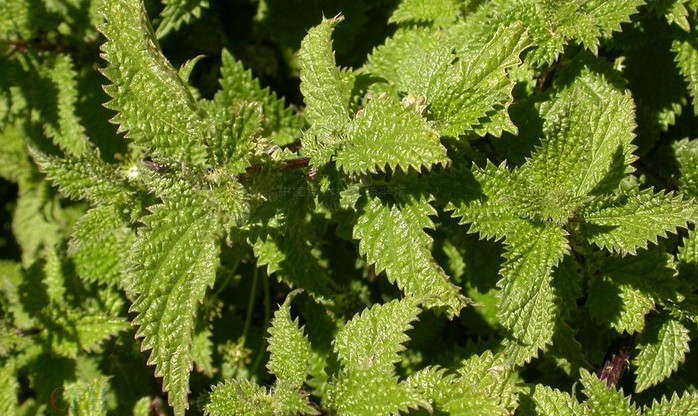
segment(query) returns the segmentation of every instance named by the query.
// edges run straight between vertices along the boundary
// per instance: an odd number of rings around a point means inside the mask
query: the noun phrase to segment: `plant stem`
[[[243,346],[244,346],[251,323],[251,318],[255,300],[256,293],[256,289],[258,278],[258,268],[255,268],[253,272],[252,284],[251,288],[245,322],[241,338]]]
[[[263,279],[264,301],[264,330],[262,333],[262,338],[258,352],[250,372],[252,375],[256,374],[257,370],[261,364],[266,349],[264,347],[266,343],[266,338],[265,336],[267,327],[268,327],[270,319],[270,291],[268,277],[265,273],[265,278]]]

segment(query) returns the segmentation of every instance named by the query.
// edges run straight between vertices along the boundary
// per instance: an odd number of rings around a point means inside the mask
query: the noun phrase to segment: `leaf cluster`
[[[308,2],[183,0],[45,1],[7,0],[0,5],[0,138],[0,192],[10,212],[0,239],[0,409],[2,414],[146,414],[263,415],[396,415],[400,414],[505,415],[698,414],[695,362],[698,276],[698,149],[694,131],[698,92],[698,2],[691,0],[436,0]],[[250,19],[244,26],[226,16],[231,7]]]

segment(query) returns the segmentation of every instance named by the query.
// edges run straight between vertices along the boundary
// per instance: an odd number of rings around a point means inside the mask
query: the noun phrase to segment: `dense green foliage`
[[[698,237],[694,228],[698,212],[698,0],[387,0],[373,1],[225,0],[6,0],[0,3],[0,189],[3,213],[0,246],[0,414],[143,415],[393,415],[698,415]]]

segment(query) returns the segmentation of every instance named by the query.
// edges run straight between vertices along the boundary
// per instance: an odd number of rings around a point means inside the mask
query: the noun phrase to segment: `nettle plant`
[[[190,80],[206,59],[194,55],[177,69],[159,45],[217,10],[205,1],[149,3],[150,11],[160,9],[155,31],[142,0],[32,2],[8,0],[1,7],[2,48],[0,173],[4,198],[18,190],[0,271],[0,408],[2,414],[167,414],[202,413],[206,415],[378,415],[401,414],[499,415],[698,415],[695,339],[698,310],[698,240],[691,224],[698,218],[698,142],[691,139],[698,89],[698,2],[691,0],[514,0],[506,1],[412,0],[344,5],[353,12],[319,20],[326,5],[320,2],[296,55],[284,54],[290,72],[297,71],[303,105],[290,106],[267,89],[226,49],[221,53],[220,88],[208,97]],[[356,9],[389,15],[390,30],[355,68],[337,67],[332,35],[350,22]],[[256,22],[268,21],[278,43],[286,26],[275,23],[283,12],[293,19],[295,3],[243,2],[258,9]]]

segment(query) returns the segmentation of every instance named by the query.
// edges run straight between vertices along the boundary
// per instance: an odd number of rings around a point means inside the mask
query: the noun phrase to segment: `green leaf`
[[[69,315],[78,315],[74,317],[70,316],[69,319],[73,320],[79,348],[83,351],[93,351],[100,352],[99,348],[103,342],[122,331],[129,329],[128,321],[120,317],[113,317],[103,313],[97,313],[93,311],[87,311],[85,312],[69,313]]]
[[[357,115],[348,131],[346,140],[337,152],[336,160],[338,167],[350,174],[384,171],[386,165],[393,170],[399,168],[406,172],[410,167],[419,172],[424,166],[428,171],[436,164],[446,165],[448,161],[445,148],[440,142],[438,133],[432,129],[418,111],[398,102],[387,95],[382,95],[377,98],[371,99]]]
[[[65,278],[63,270],[63,265],[56,248],[46,248],[44,255],[45,262],[43,267],[44,277],[42,282],[45,287],[46,293],[49,301],[59,305],[64,304],[66,292],[65,283]]]
[[[673,147],[679,167],[680,173],[680,183],[682,192],[694,198],[698,197],[698,140],[691,140],[685,139],[674,143]]]
[[[678,248],[677,259],[679,263],[679,276],[690,285],[691,288],[696,286],[698,275],[698,232],[694,229],[689,231],[687,235],[683,240],[683,244]]]
[[[179,67],[178,73],[181,79],[186,83],[187,83],[190,77],[192,72],[196,66],[201,60],[205,58],[205,55],[198,55],[193,58],[188,60],[183,64]],[[197,95],[195,87],[190,87],[190,90],[193,90],[192,94],[196,96]]]
[[[536,189],[526,182],[520,170],[510,172],[502,166],[496,167],[488,163],[485,169],[476,169],[474,173],[484,195],[477,199],[456,204],[451,203],[447,208],[454,210],[454,216],[463,216],[461,223],[470,223],[470,232],[478,232],[481,238],[504,239],[506,260],[500,272],[504,278],[499,281],[499,322],[504,328],[509,338],[504,341],[506,354],[514,365],[524,364],[537,355],[540,349],[545,350],[552,341],[556,322],[561,312],[553,285],[553,270],[569,251],[568,234],[553,218],[566,219],[567,215],[560,216],[543,204],[545,198],[536,201]],[[554,204],[560,201],[550,201]]]
[[[459,56],[457,62],[450,68],[437,72],[429,82],[426,90],[423,94],[430,105],[429,114],[435,121],[440,132],[444,135],[457,136],[481,123],[486,123],[483,118],[509,106],[513,100],[511,93],[515,82],[508,78],[507,71],[521,63],[519,56],[529,45],[525,27],[519,23],[499,29],[489,41],[479,50]]]
[[[685,355],[689,350],[689,331],[682,323],[673,319],[664,318],[654,322],[643,332],[638,340],[637,348],[638,352],[633,360],[636,376],[636,391],[640,392],[649,388],[668,378],[685,359]]]
[[[450,48],[450,32],[429,27],[414,26],[412,27],[398,28],[392,37],[386,40],[384,44],[375,49],[368,58],[365,68],[372,75],[384,78],[389,84],[381,83],[375,84],[374,87],[380,90],[387,90],[396,93],[411,93],[419,97],[424,97],[431,80],[439,72],[447,69],[454,57]]]
[[[532,394],[528,397],[522,399],[522,416],[545,416],[549,415],[570,416],[585,416],[586,414],[584,406],[580,404],[569,394],[547,386],[538,384],[532,387]]]
[[[4,362],[3,360],[0,370],[0,411],[3,415],[10,416],[15,416],[18,405],[18,399],[17,395],[19,391],[19,383],[17,379],[16,369],[12,362]]]
[[[219,219],[209,208],[207,199],[181,186],[172,200],[166,199],[163,204],[151,208],[152,214],[142,219],[146,226],[141,230],[131,252],[131,262],[133,270],[133,289],[138,295],[130,310],[139,314],[132,323],[139,326],[136,337],[144,337],[141,349],[152,349],[148,363],[156,365],[155,375],[163,377],[163,388],[169,392],[169,402],[179,416],[188,407],[189,375],[192,368],[192,342],[198,303],[202,302],[207,287],[213,284],[219,259],[219,247],[217,239]]]
[[[574,256],[566,256],[561,264],[555,269],[554,276],[554,284],[561,309],[559,313],[562,320],[569,321],[570,317],[577,313],[578,309],[577,300],[584,297],[585,291],[581,288],[584,283],[583,272],[584,268],[577,260]]]
[[[36,150],[30,149],[32,157],[39,167],[47,176],[67,197],[77,200],[87,200],[94,204],[115,204],[121,206],[126,206],[130,205],[135,195],[134,190],[118,172],[115,168],[109,165],[101,159],[96,151],[88,150],[76,157],[60,158],[43,154]]]
[[[254,140],[260,136],[263,118],[261,104],[254,102],[242,102],[239,106],[237,113],[227,114],[223,117],[225,126],[208,140],[210,158],[215,165],[228,175],[235,175],[243,173],[250,165],[250,158],[253,154]]]
[[[308,394],[302,391],[299,391],[297,387],[292,387],[282,381],[275,384],[272,394],[273,404],[273,415],[319,415],[320,413],[313,407],[308,399]]]
[[[360,240],[359,246],[360,254],[365,255],[368,262],[375,265],[376,273],[385,271],[389,281],[394,282],[408,295],[417,297],[428,307],[445,308],[449,316],[457,315],[465,305],[465,301],[458,288],[449,281],[448,277],[433,258],[430,251],[432,239],[423,229],[434,229],[433,221],[428,217],[437,213],[425,198],[417,199],[410,197],[403,203],[386,203],[376,196],[369,196],[365,207],[354,228],[353,237]],[[385,233],[376,233],[376,230],[390,230]]]
[[[153,399],[149,396],[145,396],[138,400],[133,407],[132,414],[134,416],[151,416],[151,410]]]
[[[22,263],[27,267],[38,259],[42,247],[54,247],[61,239],[61,231],[55,219],[60,218],[62,213],[58,200],[51,192],[47,183],[43,182],[35,186],[21,187],[16,203],[17,205],[12,218],[12,228],[14,236],[22,251]]]
[[[622,390],[619,391],[612,387],[607,387],[605,382],[600,380],[595,376],[583,368],[581,371],[581,380],[584,387],[584,393],[588,398],[585,404],[587,408],[587,415],[592,416],[635,416],[641,414],[632,403],[629,397],[624,396]]]
[[[555,293],[552,283],[552,271],[569,251],[566,231],[554,224],[536,225],[529,222],[521,222],[514,230],[506,235],[504,256],[505,262],[500,273],[504,278],[497,283],[501,289],[499,293],[499,317],[502,325],[512,338],[505,340],[505,350],[513,364],[520,365],[535,357],[540,349],[545,350],[551,342],[558,313]]]
[[[70,55],[57,55],[48,74],[57,91],[57,118],[56,123],[44,123],[45,134],[68,155],[79,155],[89,149],[89,142],[79,117],[75,113],[75,109],[78,98],[76,75]]]
[[[630,22],[630,17],[637,12],[639,7],[645,4],[645,0],[620,0],[610,3],[604,0],[593,0],[589,1],[582,1],[581,4],[584,10],[591,18],[600,31],[602,36],[609,37],[613,32],[621,30],[621,23]]]
[[[698,416],[698,394],[694,392],[690,393],[686,392],[680,397],[674,392],[668,401],[666,397],[662,397],[661,401],[658,402],[654,400],[651,407],[645,409],[643,413],[644,416],[672,416],[676,415],[689,416]]]
[[[0,301],[5,315],[17,329],[28,329],[33,327],[36,318],[29,308],[30,305],[23,304],[20,290],[28,278],[22,271],[21,264],[4,260],[0,260],[0,294],[1,292]]]
[[[100,343],[128,327],[127,321],[121,317],[116,316],[110,311],[104,311],[104,307],[96,307],[88,304],[80,309],[73,307],[69,301],[75,296],[69,291],[64,272],[64,263],[55,250],[46,250],[43,270],[44,274],[42,281],[44,289],[45,299],[39,299],[41,309],[33,312],[46,327],[46,330],[41,332],[41,336],[47,340],[54,353],[75,359],[82,351],[99,351]]]
[[[484,169],[473,167],[473,175],[479,188],[475,187],[457,203],[449,202],[447,209],[453,211],[453,217],[461,217],[460,224],[470,223],[470,232],[479,234],[481,238],[501,240],[517,226],[528,208],[521,203],[524,197],[530,193],[529,184],[516,175],[510,173],[503,162],[499,167],[488,161]]]
[[[205,415],[210,416],[268,416],[273,415],[272,398],[267,394],[266,389],[249,380],[233,380],[213,387],[210,397],[210,401],[205,405],[204,410]]]
[[[393,12],[388,22],[395,23],[405,23],[428,22],[432,23],[436,26],[445,26],[454,22],[459,16],[458,10],[460,3],[455,0],[403,0]]]
[[[298,131],[303,125],[302,120],[294,114],[291,108],[286,107],[284,101],[268,88],[262,88],[258,79],[254,78],[251,70],[246,70],[242,63],[236,60],[227,50],[223,48],[222,57],[221,78],[220,82],[221,88],[216,94],[214,98],[215,105],[220,109],[224,110],[225,114],[236,108],[238,102],[247,101],[255,101],[262,104],[264,133],[265,136],[270,136],[277,144],[282,145],[293,141],[298,135]]]
[[[268,274],[277,274],[278,278],[292,288],[302,288],[319,301],[325,302],[329,300],[335,290],[335,284],[329,277],[326,270],[318,264],[318,260],[312,252],[312,247],[310,243],[303,235],[300,227],[286,228],[284,233],[272,230],[265,234],[258,237],[253,243],[254,253],[259,266],[266,265]]]
[[[303,147],[310,157],[313,165],[321,165],[327,163],[341,138],[337,136],[343,132],[350,120],[347,100],[349,96],[348,86],[342,82],[339,69],[336,67],[331,37],[334,28],[343,18],[339,16],[332,19],[323,19],[321,24],[309,30],[302,43],[299,54],[300,77],[301,81],[300,88],[304,98],[306,118],[312,126],[303,138]]]
[[[428,109],[428,116],[435,121],[437,129],[441,134],[457,136],[466,131],[474,131],[480,134],[490,133],[500,136],[504,128],[516,133],[516,128],[509,119],[507,109],[512,101],[511,93],[515,82],[507,77],[507,71],[520,64],[519,55],[529,44],[524,27],[519,23],[511,23],[484,38],[477,33],[473,34],[466,27],[454,26],[443,30],[415,27],[397,29],[395,35],[374,51],[369,58],[366,69],[374,75],[382,77],[389,81],[389,85],[378,84],[377,89],[411,94],[424,99]]]
[[[22,178],[28,176],[32,171],[24,142],[26,135],[21,125],[8,125],[0,127],[0,141],[3,145],[0,148],[0,177],[8,181],[16,183]]]
[[[79,381],[66,385],[64,396],[68,406],[70,416],[98,416],[107,414],[107,394],[109,390],[109,378],[101,376],[91,381]]]
[[[482,354],[474,356],[462,362],[452,383],[443,383],[440,387],[441,391],[436,394],[436,408],[454,415],[472,416],[483,415],[511,415],[517,405],[516,388],[510,381],[510,368],[506,363],[504,357],[500,355],[494,355],[489,350]]]
[[[401,411],[407,413],[410,408],[416,408],[422,404],[420,395],[406,387],[404,383],[398,383],[397,377],[388,373],[367,369],[355,369],[341,372],[339,376],[329,388],[327,393],[328,397],[328,403],[338,416],[350,416],[398,415]]]
[[[599,46],[599,37],[609,37],[613,31],[620,30],[620,24],[630,20],[630,15],[636,13],[638,7],[643,4],[645,0],[621,0],[610,2],[603,0],[575,0],[566,2],[525,0],[512,2],[496,9],[496,16],[488,23],[495,28],[516,21],[522,21],[528,30],[536,48],[527,55],[526,60],[536,65],[550,64],[556,60],[570,41],[575,41],[596,54]]]
[[[168,34],[171,30],[178,30],[182,24],[189,23],[192,19],[200,17],[202,10],[209,7],[208,0],[162,0],[165,6],[160,15],[162,19],[157,29],[156,36],[161,39]]]
[[[533,154],[521,175],[531,175],[530,180],[554,199],[570,198],[571,206],[565,208],[570,211],[580,204],[580,199],[590,194],[611,190],[617,187],[616,180],[608,186],[603,186],[603,181],[614,175],[620,179],[633,170],[630,165],[636,158],[632,155],[635,124],[634,104],[629,92],[622,93],[611,86],[605,79],[586,70],[582,70],[582,74],[576,77],[574,83],[541,111],[544,118],[543,131],[545,135],[541,148]],[[613,172],[613,166],[620,166],[619,172]]]
[[[77,273],[83,279],[89,282],[95,281],[123,288],[126,284],[126,273],[125,266],[128,251],[135,239],[135,234],[124,221],[118,208],[110,205],[94,207],[86,212],[75,225],[75,230],[69,243],[69,253],[74,261]]]
[[[21,39],[30,39],[33,35],[32,30],[35,30],[30,23],[31,19],[31,10],[25,1],[7,1],[0,4],[0,33],[7,34],[13,34]]]
[[[268,331],[270,335],[268,350],[271,356],[267,365],[270,372],[276,375],[278,381],[290,389],[300,389],[305,381],[308,371],[308,363],[310,356],[310,345],[297,320],[292,320],[290,313],[291,301],[300,292],[294,291],[289,294],[281,307],[275,313]]]
[[[444,398],[447,391],[454,378],[453,374],[447,374],[447,370],[438,366],[428,366],[408,376],[405,383],[408,388],[417,392],[431,403]],[[433,413],[433,408],[427,407],[430,413]]]
[[[686,0],[654,0],[647,5],[651,8],[655,10],[659,15],[663,15],[669,24],[675,23],[686,32],[691,32],[690,24],[687,18],[689,15],[689,11],[685,5],[689,2]]]
[[[216,370],[213,365],[213,349],[214,345],[212,339],[212,331],[208,326],[195,331],[192,343],[192,359],[198,372],[202,373],[208,377],[213,377],[216,372]]]
[[[193,165],[204,165],[206,161],[206,137],[209,126],[200,107],[187,86],[161,52],[141,0],[117,0],[103,3],[103,14],[106,20],[99,29],[108,40],[102,46],[102,56],[109,63],[102,73],[112,82],[104,89],[113,99],[106,106],[119,113],[111,120],[119,125],[119,132],[128,131],[127,135],[136,142],[152,149],[156,157]]]
[[[102,343],[120,332],[128,329],[128,322],[121,317],[116,318],[99,311],[76,309],[60,303],[55,300],[47,305],[37,314],[45,328],[41,333],[41,337],[50,347],[52,353],[71,359],[75,359],[86,352],[100,352]]]
[[[688,85],[688,90],[693,102],[694,111],[698,111],[698,48],[695,43],[695,33],[686,34],[681,38],[673,40],[672,49],[675,55],[675,60],[680,71]]]
[[[599,267],[598,275],[590,280],[587,298],[587,305],[590,309],[591,317],[596,321],[613,328],[619,333],[626,332],[630,334],[642,331],[645,325],[645,315],[655,308],[656,301],[669,301],[675,299],[678,282],[675,278],[676,270],[670,255],[655,250],[643,252],[636,256],[616,257],[607,257]]]
[[[420,308],[416,306],[414,301],[409,299],[394,300],[385,304],[377,304],[357,315],[338,333],[333,343],[334,350],[343,366],[350,371],[372,371],[389,374],[394,371],[394,364],[400,361],[399,352],[406,348],[402,344],[410,339],[404,332],[412,328],[411,324],[417,317],[420,312]]]
[[[539,349],[545,349],[551,341],[558,311],[552,281],[553,269],[569,251],[566,231],[548,218],[527,218],[541,209],[530,204],[528,200],[532,192],[530,186],[518,171],[510,172],[503,165],[498,167],[488,163],[484,169],[475,168],[474,175],[481,187],[482,194],[479,199],[449,205],[447,209],[453,209],[454,215],[462,217],[461,223],[470,223],[470,232],[478,232],[481,238],[504,239],[506,250],[504,256],[506,260],[500,273],[504,277],[498,284],[501,289],[499,296],[499,318],[509,338],[506,342],[506,350],[514,364],[520,365],[535,357]]]
[[[631,189],[615,195],[599,198],[579,212],[583,222],[581,229],[584,236],[588,241],[600,247],[614,252],[635,254],[639,248],[646,248],[648,242],[657,243],[657,237],[666,237],[668,232],[675,232],[680,227],[686,227],[687,223],[698,217],[698,213],[693,202],[684,201],[680,195],[676,196],[662,192],[654,193],[650,190]]]

